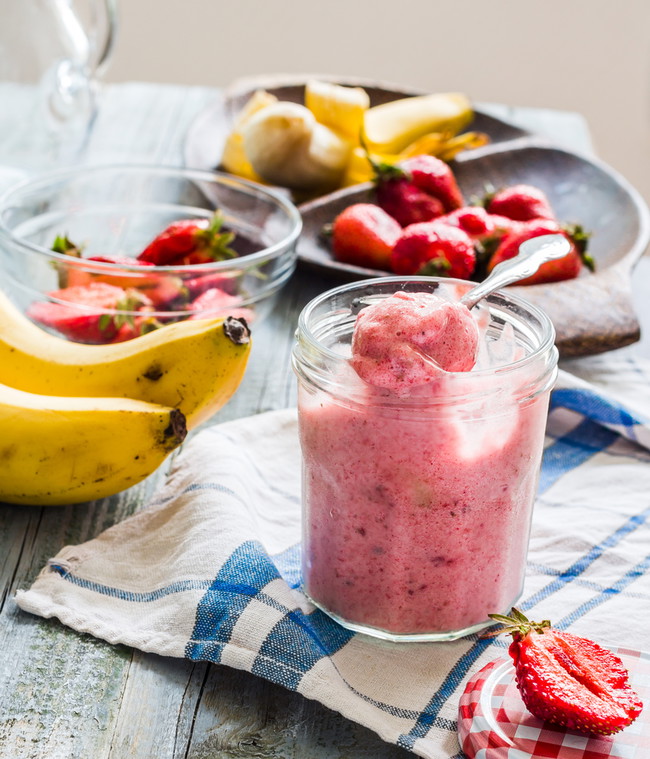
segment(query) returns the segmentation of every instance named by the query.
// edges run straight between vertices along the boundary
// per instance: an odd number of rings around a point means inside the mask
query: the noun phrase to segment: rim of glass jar
[[[457,284],[473,286],[477,283],[451,278],[419,276],[399,276],[366,279],[345,284],[329,290],[315,297],[303,309],[299,316],[293,353],[294,364],[307,364],[317,375],[322,373],[299,354],[301,340],[305,340],[311,349],[320,352],[329,363],[342,366],[349,361],[348,357],[330,349],[321,343],[307,326],[312,312],[328,299],[341,293],[370,285],[398,283],[430,283]],[[526,356],[512,363],[468,372],[451,372],[444,375],[450,377],[460,377],[467,376],[480,381],[481,377],[512,374],[528,366],[547,354],[551,360],[537,382],[553,372],[557,365],[558,352],[555,346],[555,329],[547,314],[524,298],[501,289],[492,294],[506,298],[520,309],[533,315],[542,326],[540,343],[535,350]],[[398,396],[380,393],[372,400],[382,404],[413,405],[429,406],[436,403],[437,399],[415,396]],[[459,402],[475,395],[482,395],[480,391],[476,393],[462,393],[452,397]],[[448,397],[440,402],[449,403]],[[527,384],[536,385],[535,381]],[[543,392],[543,387],[536,392]],[[329,389],[320,387],[330,393]],[[308,377],[312,382],[314,377]]]
[[[230,269],[238,262],[246,262],[245,270],[262,260],[275,258],[286,249],[290,249],[296,242],[302,230],[302,217],[296,206],[278,192],[248,180],[230,175],[224,172],[177,167],[140,164],[99,164],[57,170],[40,174],[35,178],[28,178],[11,186],[0,195],[0,237],[17,246],[50,260],[69,262],[70,257],[27,241],[14,234],[4,223],[4,213],[10,205],[16,206],[16,200],[30,192],[41,191],[58,182],[99,173],[149,173],[155,176],[164,177],[174,176],[226,185],[262,196],[278,206],[285,212],[291,223],[291,230],[282,240],[257,252],[240,257],[211,263],[180,266],[147,266],[147,272],[196,272],[201,273]],[[102,262],[102,270],[115,270],[142,273],[142,266]],[[88,262],[88,268],[93,269],[92,262]]]

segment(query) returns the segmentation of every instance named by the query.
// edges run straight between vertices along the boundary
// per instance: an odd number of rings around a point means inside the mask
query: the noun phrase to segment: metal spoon
[[[498,289],[534,274],[543,263],[560,258],[570,253],[570,241],[559,233],[539,236],[525,241],[520,246],[517,256],[499,263],[485,280],[474,287],[461,297],[460,301],[469,309],[473,308],[481,299]]]

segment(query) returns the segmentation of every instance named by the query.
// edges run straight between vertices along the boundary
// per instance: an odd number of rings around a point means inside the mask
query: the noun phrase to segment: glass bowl
[[[291,276],[296,266],[296,243],[301,230],[301,216],[293,204],[277,192],[223,173],[177,168],[128,165],[86,167],[53,172],[14,186],[0,197],[0,268],[3,290],[34,322],[73,341],[101,344],[125,340],[176,320],[239,315],[256,324],[270,311],[276,294]],[[223,218],[221,230],[235,233],[230,245],[237,257],[214,261],[201,254],[196,264],[185,256],[168,265],[138,262],[137,257],[169,224],[182,219],[195,219],[198,225],[207,226],[217,210]],[[53,251],[56,238],[77,248],[67,253]]]

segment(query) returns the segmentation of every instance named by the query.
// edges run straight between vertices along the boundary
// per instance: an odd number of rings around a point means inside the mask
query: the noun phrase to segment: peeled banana
[[[268,106],[253,115],[242,127],[243,147],[253,169],[265,182],[307,192],[316,188],[335,188],[340,182],[352,149],[351,143],[326,126],[317,122],[313,113],[304,106],[289,102],[279,102]]]
[[[257,90],[249,100],[236,118],[233,129],[228,135],[225,142],[221,160],[222,167],[227,171],[253,181],[262,182],[261,177],[254,171],[244,150],[242,130],[245,125],[253,115],[269,105],[277,102],[277,98],[263,90]]]
[[[178,410],[140,401],[118,398],[70,398],[36,395],[0,384],[0,501],[17,504],[54,505],[78,503],[108,496],[132,486],[145,478],[159,466],[168,454],[182,442],[186,434],[184,415]]]
[[[370,99],[365,90],[359,87],[346,87],[334,83],[317,80],[309,80],[305,86],[304,104],[314,115],[317,121],[335,131],[351,141],[353,145],[358,144],[364,121],[364,115],[370,104]]]
[[[24,316],[5,294],[0,292],[0,382],[25,391],[44,395],[130,398],[181,410],[186,418],[188,429],[192,429],[210,417],[230,399],[243,377],[251,348],[250,331],[241,319],[188,320],[169,325],[127,342],[105,345],[90,345],[74,343],[47,333]]]

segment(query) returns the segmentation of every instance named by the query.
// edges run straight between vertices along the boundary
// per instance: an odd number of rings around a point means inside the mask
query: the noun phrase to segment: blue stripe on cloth
[[[619,438],[619,434],[589,419],[586,419],[547,448],[544,453],[539,483],[538,492],[543,493],[559,480],[563,475],[576,468],[593,456],[608,447]]]
[[[299,542],[279,554],[272,555],[272,558],[282,577],[292,589],[296,589],[300,587],[301,583],[301,547]]]
[[[483,653],[486,648],[493,644],[493,639],[479,638],[464,655],[460,657],[443,682],[441,686],[427,705],[409,733],[401,735],[396,744],[408,750],[412,750],[415,742],[420,738],[425,737],[438,718],[439,712],[450,697],[459,686],[471,667]]]
[[[303,676],[321,659],[332,655],[354,637],[354,633],[340,626],[318,609],[307,616],[298,609],[290,612],[277,622],[262,645],[252,667],[251,672],[296,691]]]
[[[152,591],[140,592],[128,591],[81,578],[70,573],[66,567],[51,562],[49,566],[51,571],[57,572],[65,580],[75,585],[100,594],[131,602],[151,602],[172,594],[193,590],[204,590],[210,586],[210,581],[188,580],[178,581]]]
[[[262,591],[268,583],[281,577],[276,566],[258,541],[247,541],[235,551],[219,572],[198,605],[192,637],[185,648],[185,655],[192,660],[207,660],[217,663],[221,661],[223,646],[229,642],[235,625],[242,613],[254,598],[281,612],[283,616],[270,632],[259,651],[251,671],[294,690],[302,677],[320,659],[333,654],[353,637],[354,633],[344,629],[320,611],[307,615],[298,610],[290,610]]]
[[[646,423],[646,420],[639,416],[635,416],[623,406],[615,403],[588,389],[558,389],[553,391],[551,397],[550,408],[563,407],[578,412],[594,421],[604,425],[618,425],[630,427]]]
[[[235,624],[252,599],[272,580],[279,578],[279,573],[259,541],[247,541],[238,547],[224,564],[198,605],[192,636],[185,649],[185,655],[192,660],[204,659],[219,662],[221,648],[209,644],[214,642],[225,643],[229,641]]]
[[[555,579],[524,602],[519,605],[525,611],[559,590],[565,585],[578,577],[607,550],[615,546],[628,535],[646,523],[650,515],[650,507],[637,515],[632,516],[620,527],[598,544],[592,547],[588,553],[583,556],[562,572]]]
[[[620,594],[633,582],[644,575],[650,567],[650,553],[640,562],[634,566],[627,572],[616,582],[607,588],[603,589],[600,593],[580,606],[568,615],[555,623],[555,626],[561,629],[565,629],[576,620],[593,609],[611,599],[612,596]]]

